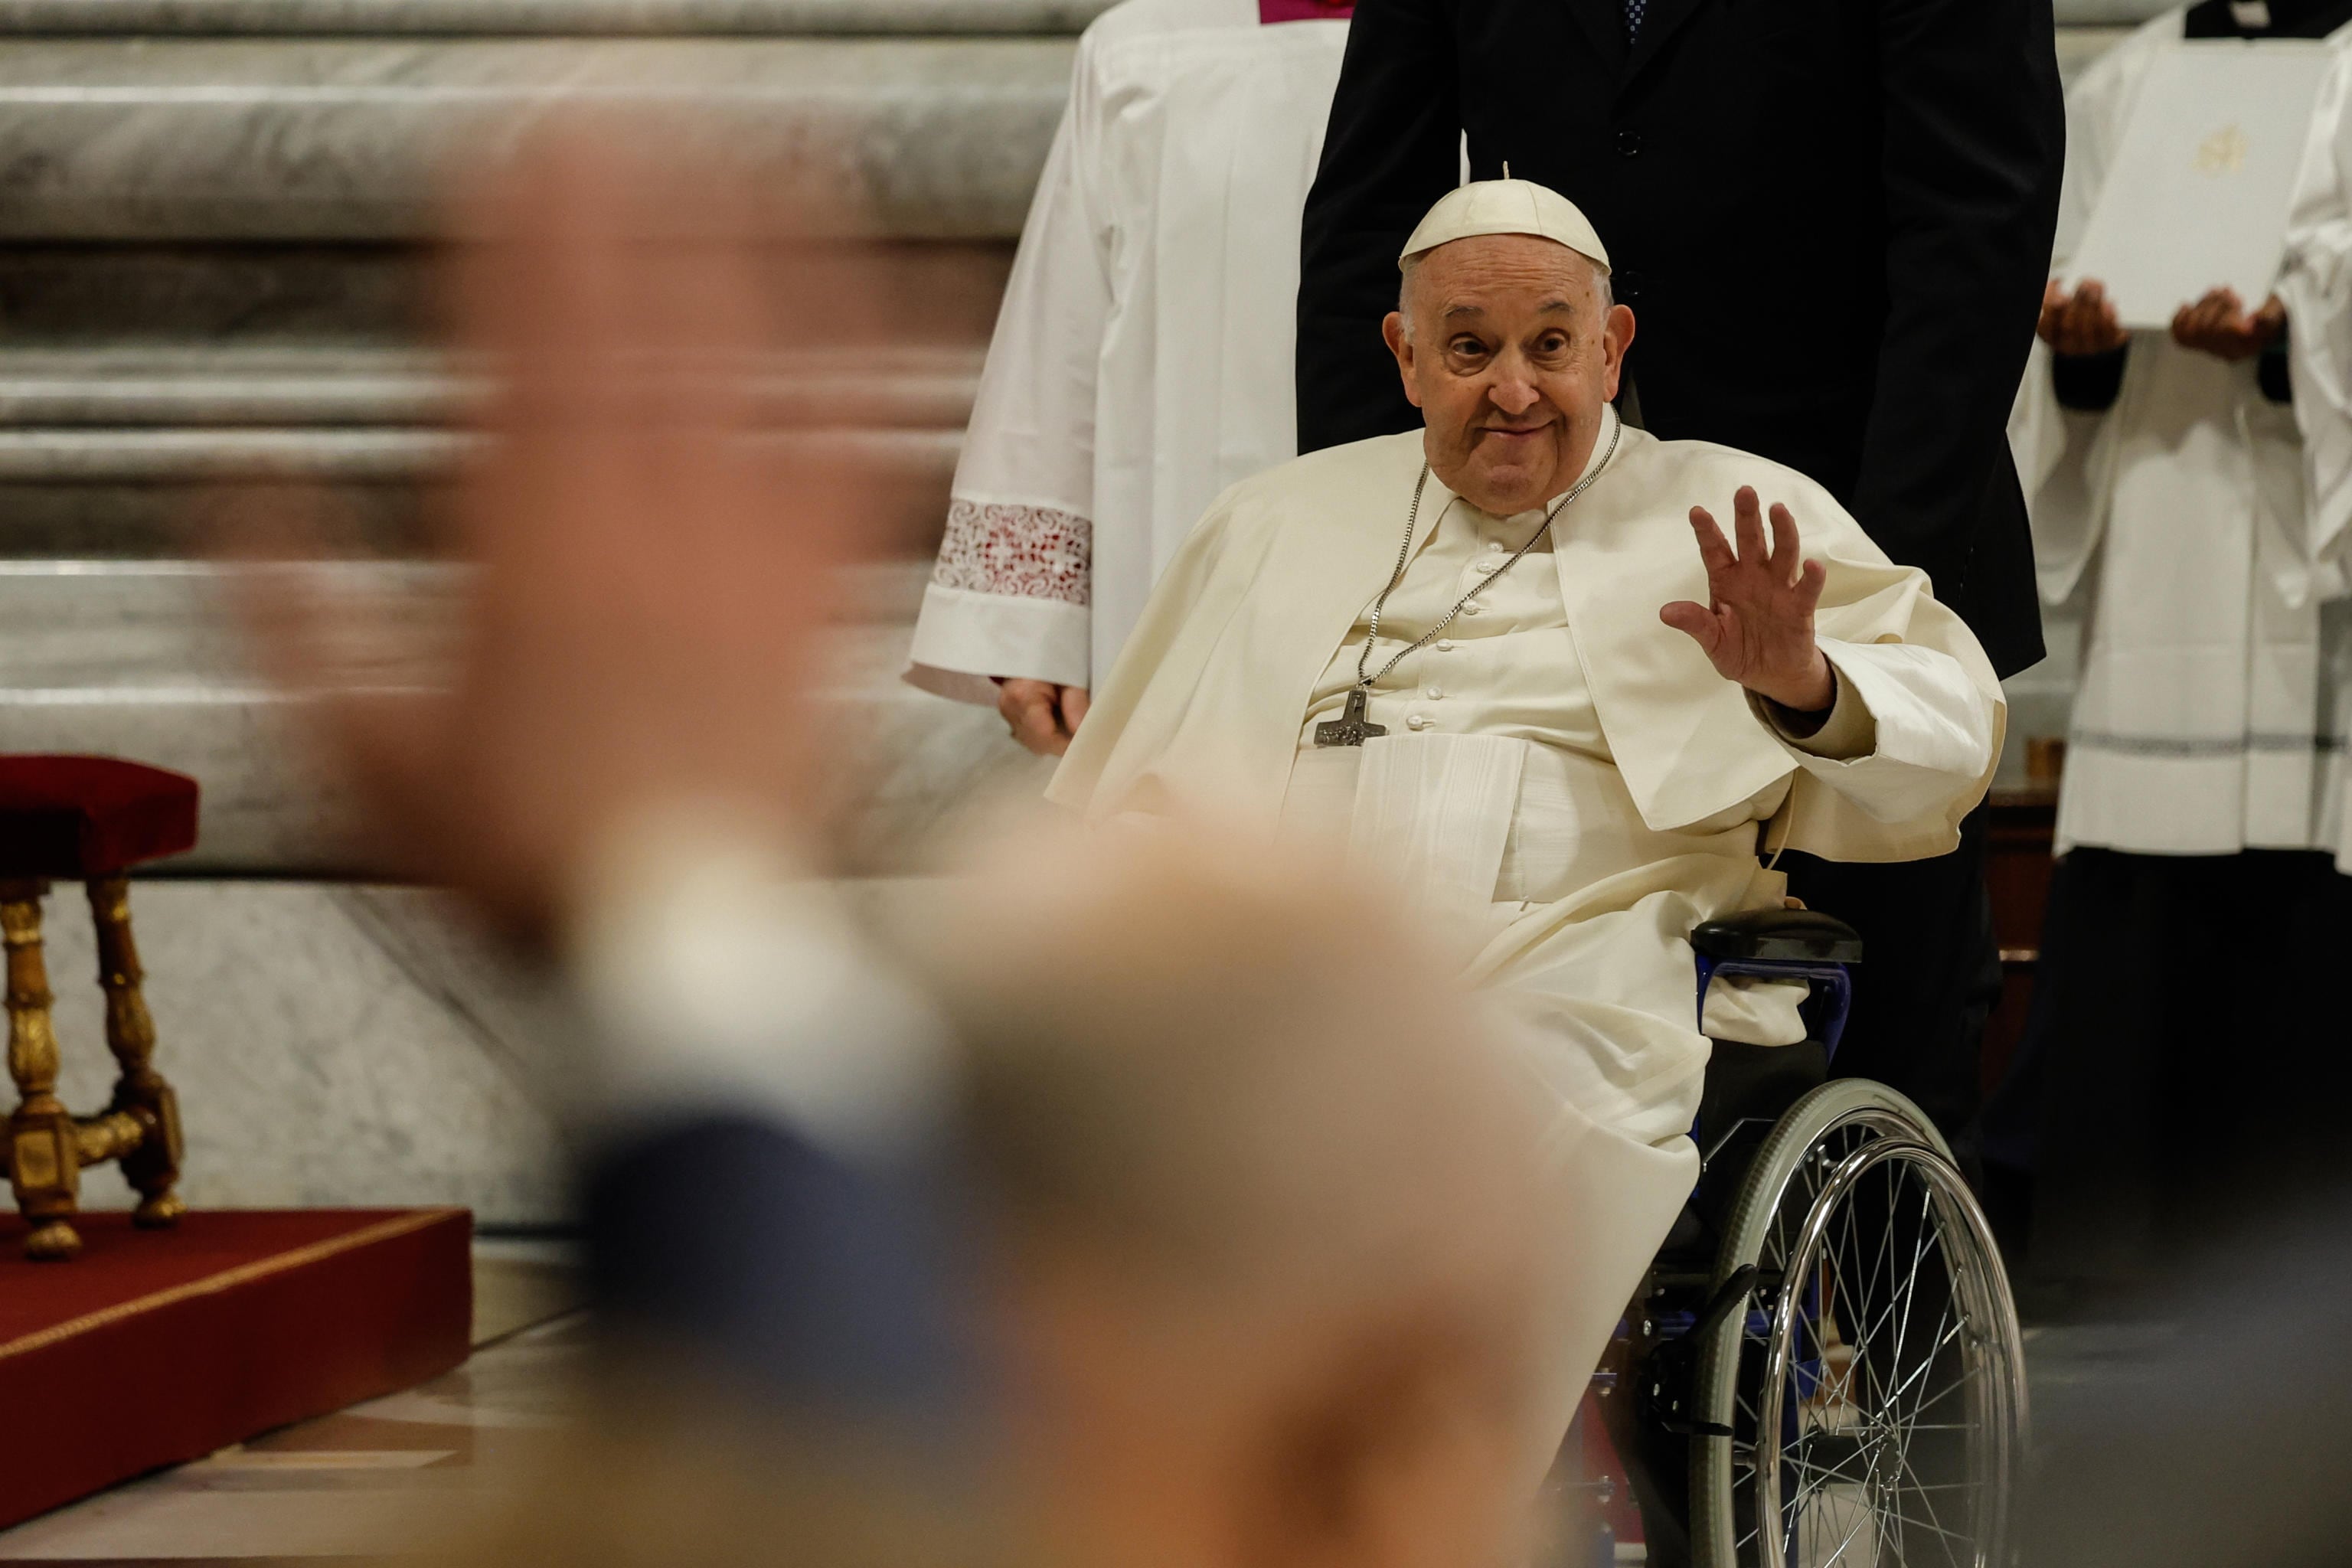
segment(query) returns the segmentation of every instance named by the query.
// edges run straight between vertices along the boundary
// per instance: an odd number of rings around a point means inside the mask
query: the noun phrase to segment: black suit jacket
[[[2050,262],[2064,136],[2050,0],[1650,0],[1637,42],[1627,47],[1622,0],[1359,0],[1319,172],[1305,213],[1297,358],[1302,451],[1415,426],[1377,326],[1397,297],[1396,255],[1425,208],[1457,182],[1463,132],[1476,178],[1510,173],[1555,187],[1586,210],[1611,252],[1618,297],[1638,320],[1628,367],[1643,423],[1661,437],[1716,440],[1799,468],[1837,494],[1893,558],[1926,569],[2007,675],[2043,652],[2024,503],[2003,437]]]

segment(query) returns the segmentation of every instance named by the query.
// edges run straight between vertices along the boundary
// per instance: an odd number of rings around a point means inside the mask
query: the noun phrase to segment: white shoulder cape
[[[1790,468],[1709,443],[1661,441],[1628,427],[1615,458],[1556,525],[1554,559],[1577,648],[1608,742],[1643,819],[1654,829],[1680,828],[1790,782],[1770,840],[1842,860],[1898,860],[1947,852],[1989,782],[2006,712],[1991,667],[1959,617],[1934,599],[1924,573],[1893,564],[1823,489]],[[1048,796],[1097,820],[1126,815],[1206,816],[1246,831],[1274,831],[1314,683],[1393,568],[1399,532],[1423,458],[1421,435],[1411,432],[1314,453],[1235,486],[1220,497],[1172,561],[1051,784]],[[1977,779],[1955,778],[1944,809],[1900,823],[1877,821],[1802,767],[1758,720],[1742,688],[1719,677],[1695,643],[1656,618],[1666,602],[1707,596],[1705,574],[1685,519],[1694,503],[1724,516],[1742,483],[1794,512],[1805,552],[1829,567],[1816,628],[1822,637],[1855,644],[1909,643],[1949,656],[1993,713],[1991,753]]]

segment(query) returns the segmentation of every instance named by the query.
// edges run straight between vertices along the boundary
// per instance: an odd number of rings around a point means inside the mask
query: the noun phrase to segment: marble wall
[[[0,0],[0,33],[22,35],[501,36],[901,36],[1074,35],[1108,6],[1109,0]],[[2128,25],[2168,10],[2166,0],[2053,0],[2061,26]]]
[[[352,802],[296,745],[294,699],[257,679],[226,616],[227,567],[190,561],[0,562],[0,748],[132,756],[195,775],[205,791],[199,847],[161,868],[169,874],[317,878],[373,875],[398,868],[351,837]],[[906,640],[926,568],[913,561],[859,569],[847,584],[856,619],[835,632],[820,710],[843,748],[843,773],[857,781],[836,851],[859,874],[896,874],[920,868],[972,802],[1027,762],[992,711],[942,701],[902,683]],[[430,624],[446,620],[464,583],[456,569],[415,561],[357,562],[314,574],[344,634],[339,654],[355,678],[382,688],[431,688],[443,679]]]
[[[747,173],[758,187],[855,214],[860,231],[919,239],[1016,234],[1065,97],[1073,48],[1067,38],[912,38],[887,43],[828,38],[151,39],[19,38],[0,52],[0,238],[139,240],[418,240],[441,232],[447,184],[497,163],[534,119],[562,101],[691,109],[674,121],[683,142]]]
[[[439,918],[436,895],[422,890],[283,881],[145,880],[133,889],[133,919],[160,1041],[157,1063],[179,1089],[187,1142],[184,1192],[192,1205],[223,1206],[462,1204],[491,1227],[559,1224],[569,1210],[564,1162],[547,1101],[548,1037],[528,1024],[528,992],[464,944]],[[81,1112],[103,1106],[111,1079],[88,910],[73,888],[53,893],[45,925],[64,1068],[60,1092]],[[129,1207],[128,1191],[110,1168],[85,1176],[86,1207]]]
[[[0,0],[0,34],[261,36],[905,36],[1074,35],[1108,5],[1110,0]]]

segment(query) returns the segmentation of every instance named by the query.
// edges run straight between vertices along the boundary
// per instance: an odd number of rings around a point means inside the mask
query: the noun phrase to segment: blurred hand
[[[2063,282],[2053,278],[2046,286],[2036,333],[2060,355],[2083,356],[2109,353],[2126,344],[2130,333],[2120,324],[2115,309],[2100,281],[2086,279],[2070,292]]]
[[[2210,290],[2197,302],[2183,307],[2173,319],[2171,334],[2179,344],[2235,363],[2252,357],[2283,339],[2286,323],[2285,305],[2273,294],[2256,312],[2247,315],[2235,291],[2225,288]]]
[[[999,708],[1013,736],[1024,748],[1039,755],[1064,755],[1088,708],[1087,689],[1023,679],[1008,679],[1001,683]]]
[[[298,707],[319,746],[355,787],[377,855],[396,857],[405,871],[460,888],[520,935],[544,936],[604,840],[635,815],[678,802],[717,805],[790,833],[813,812],[817,776],[835,762],[830,734],[806,712],[815,645],[837,598],[836,574],[869,511],[869,479],[755,421],[745,373],[789,342],[779,318],[835,341],[865,273],[792,245],[764,247],[736,196],[680,157],[620,153],[622,141],[573,132],[545,136],[478,203],[474,216],[496,238],[467,250],[455,277],[458,347],[485,356],[500,374],[484,456],[462,473],[445,520],[476,573],[465,607],[455,680],[447,689],[389,698],[335,670],[336,616],[323,613],[311,571],[288,564],[245,573],[245,617],[267,672],[311,700]],[[313,563],[321,554],[317,515],[279,513],[243,535],[246,554]]]
[[[1709,605],[1677,601],[1662,607],[1660,619],[1696,640],[1720,675],[1795,712],[1816,712],[1831,708],[1835,697],[1835,679],[1814,634],[1813,614],[1826,578],[1822,563],[1803,561],[1792,513],[1780,502],[1770,508],[1771,544],[1767,548],[1763,513],[1754,488],[1742,486],[1735,496],[1736,555],[1710,512],[1695,506],[1688,516],[1708,575]]]

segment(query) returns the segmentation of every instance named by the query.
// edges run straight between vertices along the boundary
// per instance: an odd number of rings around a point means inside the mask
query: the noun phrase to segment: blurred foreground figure
[[[1010,1310],[1009,1412],[1057,1555],[1104,1568],[1325,1563],[1360,1568],[1516,1564],[1525,1561],[1534,1480],[1527,1458],[1547,1411],[1575,1237],[1559,1242],[1565,1207],[1543,1177],[1533,1111],[1517,1075],[1465,1021],[1463,1000],[1345,880],[1311,860],[1259,857],[1245,872],[1234,850],[1182,837],[1110,848],[1090,842],[968,887],[940,990],[973,1052],[970,1131],[1004,1230],[998,1267]]]
[[[840,1013],[814,1031],[798,996],[830,955],[857,963],[856,927],[814,884],[772,884],[765,906],[677,910],[668,984],[607,1014],[608,1045],[676,1075],[707,1071],[708,1047],[649,1018],[644,1002],[715,1039],[734,1033],[704,997],[763,998],[765,1089],[748,1061],[741,1101],[656,1131],[607,1121],[590,1208],[602,1281],[641,1356],[619,1415],[661,1476],[682,1438],[698,1464],[684,1490],[744,1528],[891,1544],[918,1561],[982,1562],[1013,1544],[1101,1568],[1517,1568],[1532,1545],[1529,1459],[1560,1375],[1559,1329],[1577,1254],[1518,1075],[1463,1022],[1463,1001],[1326,866],[1282,858],[1248,866],[1206,841],[1175,837],[1115,847],[1028,844],[929,910],[910,971],[865,948],[861,985],[934,1005],[958,1041],[956,1083],[923,1203],[903,1201],[906,1166],[829,1136],[823,1115],[774,1089],[844,1051],[898,1046]],[[587,1502],[650,1565],[669,1502]],[[581,1533],[577,1499],[551,1508],[554,1541]],[[735,1554],[698,1519],[689,1535]],[[581,1462],[614,1468],[609,1442]],[[763,1452],[778,1486],[756,1485]]]
[[[1171,838],[1063,853],[1024,846],[1020,874],[989,874],[902,951],[866,936],[824,881],[830,736],[800,700],[867,492],[861,477],[753,426],[736,382],[767,350],[792,346],[761,300],[833,332],[875,301],[854,260],[778,243],[670,162],[658,174],[573,142],[530,163],[496,205],[508,237],[475,258],[464,291],[470,343],[496,354],[507,377],[486,458],[460,489],[455,521],[478,573],[449,692],[389,698],[343,680],[299,566],[256,574],[251,615],[261,646],[408,860],[557,960],[581,1005],[587,1220],[603,1310],[635,1353],[629,1398],[508,1553],[626,1566],[788,1552],[795,1563],[986,1561],[1012,1531],[1088,1563],[1192,1568],[1499,1568],[1524,1557],[1533,1411],[1548,1402],[1570,1207],[1551,1201],[1525,1092],[1411,947],[1325,868]]]
[[[1000,707],[1016,739],[1034,752],[1059,754],[1084,714],[1089,688],[1109,670],[1161,568],[1217,492],[1297,453],[1291,366],[1300,221],[1346,40],[1349,0],[1126,0],[1093,21],[1080,39],[1070,98],[1024,231],[955,476],[944,540],[912,641],[910,681],[942,695]]]
[[[1984,1156],[1997,1191],[2031,1214],[2027,1300],[2053,1311],[2178,1268],[2185,1247],[2352,1171],[2336,1113],[2352,1091],[2334,977],[2352,921],[2352,365],[2345,338],[2352,319],[2351,0],[2206,1],[2152,19],[2086,72],[2068,96],[2072,128],[2056,271],[2063,273],[2123,146],[2141,83],[2183,40],[2323,40],[2336,59],[2312,115],[2278,292],[2260,302],[2218,289],[2179,310],[2168,331],[2127,331],[2098,279],[2053,280],[2010,433],[2029,496],[2042,594],[2052,605],[2083,595],[2090,609],[2056,825],[2058,854],[2031,1025],[2012,1076],[1987,1110]],[[2291,1094],[2213,1095],[2215,1042],[2257,1041],[2266,1071]]]

